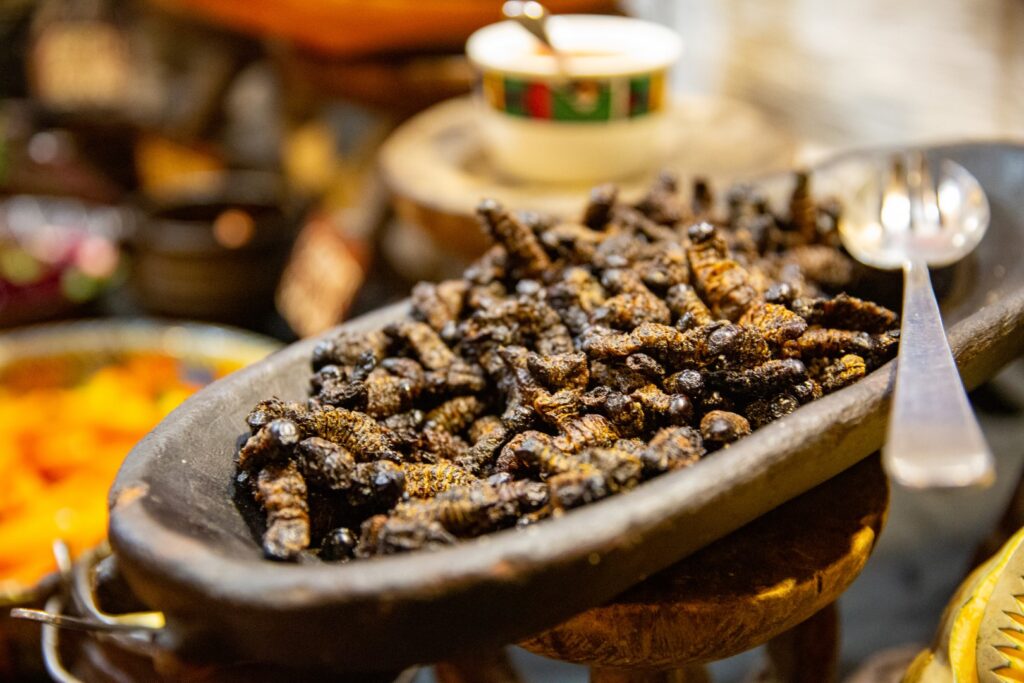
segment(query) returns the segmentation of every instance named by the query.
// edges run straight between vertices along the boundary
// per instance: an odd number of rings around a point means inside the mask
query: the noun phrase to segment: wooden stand
[[[788,683],[827,683],[835,678],[838,636],[835,602],[863,569],[886,517],[889,487],[876,455],[642,583],[608,604],[585,612],[520,644],[529,651],[560,660],[589,665],[594,683],[698,683],[709,680],[702,664],[731,656],[766,643],[770,663],[760,680]]]

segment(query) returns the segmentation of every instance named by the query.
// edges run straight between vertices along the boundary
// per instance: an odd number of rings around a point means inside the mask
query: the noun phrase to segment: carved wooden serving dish
[[[305,395],[314,338],[294,345],[200,392],[165,420],[127,457],[111,493],[111,540],[127,580],[143,600],[169,617],[162,644],[178,651],[224,659],[251,659],[351,670],[395,669],[412,662],[431,661],[520,639],[601,602],[834,475],[876,450],[882,443],[894,366],[891,362],[855,384],[801,408],[691,468],[664,475],[631,491],[522,530],[504,531],[442,550],[332,565],[285,565],[264,560],[258,543],[231,495],[234,444],[249,408],[267,395],[295,399]],[[931,158],[951,158],[978,176],[992,206],[992,226],[976,253],[950,273],[945,312],[951,343],[968,387],[982,383],[1024,348],[1024,146],[991,143],[929,148]],[[816,190],[850,195],[868,167],[884,158],[885,150],[847,154],[817,168]],[[400,304],[345,324],[353,329],[378,327],[405,313]]]

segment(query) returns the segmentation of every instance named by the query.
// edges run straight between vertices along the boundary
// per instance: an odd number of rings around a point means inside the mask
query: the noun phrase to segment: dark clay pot
[[[206,197],[185,199],[148,208],[137,235],[133,280],[136,293],[146,311],[169,316],[245,324],[258,320],[272,309],[274,294],[297,232],[297,222],[292,214],[275,201],[244,196],[237,192],[227,191]]]

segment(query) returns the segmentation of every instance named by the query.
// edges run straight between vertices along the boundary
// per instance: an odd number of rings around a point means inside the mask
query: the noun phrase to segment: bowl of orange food
[[[261,336],[219,326],[141,321],[90,321],[43,325],[0,335],[0,606],[39,601],[54,584],[53,540],[64,541],[74,556],[104,540],[107,526],[106,493],[126,453],[183,400],[203,386],[268,355],[280,344]]]

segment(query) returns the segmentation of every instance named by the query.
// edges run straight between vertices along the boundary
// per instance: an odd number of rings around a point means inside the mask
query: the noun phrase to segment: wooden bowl
[[[234,445],[249,407],[269,395],[295,400],[306,394],[310,353],[318,340],[310,338],[208,388],[182,405],[130,453],[110,493],[110,538],[128,583],[147,604],[166,613],[169,625],[159,641],[183,655],[216,659],[252,659],[351,670],[391,669],[407,663],[439,660],[517,640],[594,606],[858,462],[882,444],[895,364],[889,363],[853,385],[803,407],[689,469],[666,474],[630,491],[522,530],[503,531],[441,550],[371,559],[343,565],[294,565],[269,562],[231,495]],[[1024,146],[992,143],[933,147],[927,153],[959,162],[978,177],[992,204],[992,226],[978,250],[962,265],[972,276],[958,279],[946,313],[951,343],[967,387],[977,386],[1024,349],[1024,173]],[[886,150],[845,155],[822,166],[817,177],[843,179],[848,168],[879,160]],[[375,328],[404,314],[405,303],[347,323],[346,329]]]

